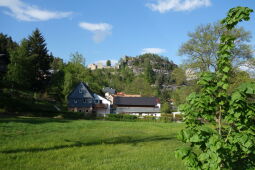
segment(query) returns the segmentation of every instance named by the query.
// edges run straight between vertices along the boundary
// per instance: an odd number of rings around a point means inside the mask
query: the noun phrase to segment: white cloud
[[[79,25],[81,28],[89,31],[93,33],[93,40],[98,43],[103,41],[108,35],[111,35],[112,25],[111,25],[107,23],[94,23],[80,22]]]
[[[155,3],[148,3],[145,5],[151,9],[151,10],[161,12],[159,13],[164,13],[168,11],[188,11],[193,10],[200,7],[207,7],[211,5],[211,1],[209,0],[154,0],[157,2]]]
[[[57,19],[69,17],[72,13],[73,12],[67,12],[51,11],[39,9],[37,6],[31,5],[25,3],[20,0],[0,0],[0,7],[4,7],[8,8],[8,11],[4,11],[4,13],[13,17],[19,20],[26,21],[44,21],[52,19]]]
[[[167,51],[165,49],[157,48],[146,48],[142,49],[142,52],[140,53],[144,54],[146,53],[159,54],[164,53]]]

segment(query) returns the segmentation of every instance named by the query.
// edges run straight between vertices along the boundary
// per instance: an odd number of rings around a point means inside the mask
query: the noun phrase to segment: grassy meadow
[[[71,120],[43,118],[21,118],[0,118],[0,169],[8,169],[12,170],[19,169],[34,169],[38,170],[43,169],[115,169],[169,169],[180,170],[185,169],[182,161],[175,158],[174,153],[175,149],[183,144],[176,139],[176,135],[185,125],[181,123],[164,123],[142,122],[128,122],[85,120]]]

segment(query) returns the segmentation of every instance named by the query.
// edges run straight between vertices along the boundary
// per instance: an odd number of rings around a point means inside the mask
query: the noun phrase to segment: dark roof
[[[105,89],[104,87],[102,91],[105,93],[107,93],[107,92],[111,94],[115,94],[116,92],[116,90],[112,88],[108,87],[105,87]]]
[[[87,83],[79,82],[81,83],[77,84],[75,88],[71,91],[67,97],[68,98],[93,98],[94,96],[94,94],[86,84]],[[82,89],[83,93],[79,93],[79,89]],[[85,92],[87,91],[88,93]]]
[[[119,105],[119,106],[123,105],[128,106],[153,106],[157,105],[157,98],[155,97],[122,97],[116,96],[118,97],[114,97],[113,104],[115,105]]]

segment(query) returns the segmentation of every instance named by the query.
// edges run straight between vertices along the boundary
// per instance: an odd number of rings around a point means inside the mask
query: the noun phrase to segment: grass
[[[100,121],[90,120],[70,120],[42,118],[0,118],[0,169],[38,169],[36,170],[45,169],[111,169],[172,169],[176,170],[181,169],[185,169],[182,162],[174,157],[174,150],[183,144],[176,139],[176,135],[184,125],[179,123],[128,122]]]

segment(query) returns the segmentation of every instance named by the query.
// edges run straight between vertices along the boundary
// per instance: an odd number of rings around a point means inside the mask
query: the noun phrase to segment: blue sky
[[[182,63],[184,57],[178,56],[178,50],[182,43],[188,40],[187,33],[194,31],[197,26],[204,24],[215,22],[225,17],[228,10],[233,7],[238,6],[246,6],[255,9],[255,0],[0,0],[0,22],[1,20],[0,32],[7,34],[12,37],[15,41],[19,42],[30,34],[36,27],[40,29],[46,40],[48,49],[53,55],[64,59],[64,61],[68,61],[70,54],[77,51],[82,54],[86,59],[86,64],[95,63],[99,61],[111,59],[116,60],[126,55],[131,56],[136,56],[146,52],[153,52],[167,57],[171,60],[178,64]],[[252,13],[252,21],[241,24],[246,30],[253,31],[252,34],[255,38],[255,15]],[[255,45],[255,40],[253,37],[251,44]]]

